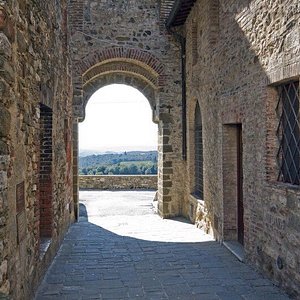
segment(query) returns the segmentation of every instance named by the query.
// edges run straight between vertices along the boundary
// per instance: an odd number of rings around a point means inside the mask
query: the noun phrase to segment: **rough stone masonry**
[[[278,106],[280,102],[279,90],[287,83],[291,94],[299,84],[300,74],[300,7],[298,1],[206,1],[198,0],[194,5],[185,23],[181,29],[187,41],[187,91],[188,133],[187,188],[185,192],[184,213],[203,227],[213,232],[216,239],[222,242],[231,241],[240,242],[243,234],[243,248],[248,262],[256,266],[296,298],[300,295],[300,279],[299,275],[300,259],[300,245],[299,224],[300,218],[299,185],[286,182],[279,175],[283,167],[279,164],[284,153],[280,153],[280,115]],[[195,178],[195,110],[198,101],[202,118],[203,154],[203,172],[204,196],[202,200],[194,196]],[[299,103],[299,89],[290,97],[294,103]],[[243,206],[237,203],[242,196]],[[293,146],[291,151],[295,152],[297,147]],[[299,107],[295,113],[299,117]],[[296,167],[299,174],[299,163]],[[241,157],[239,162],[238,151]]]
[[[0,108],[0,295],[8,295],[12,299],[30,299],[43,274],[53,257],[70,223],[74,220],[72,193],[72,93],[67,24],[67,1],[0,1]]]
[[[97,89],[112,83],[127,84],[136,88],[144,94],[150,103],[153,113],[153,121],[158,124],[158,165],[159,169],[158,188],[159,213],[166,218],[181,214],[183,171],[181,135],[182,129],[180,118],[181,112],[181,98],[180,51],[174,37],[168,33],[160,16],[161,4],[157,0],[138,1],[134,0],[126,1],[89,1],[77,0],[71,1],[69,13],[70,47],[73,64],[74,108],[74,118],[78,121],[82,121],[85,116],[85,106],[90,97]]]
[[[134,86],[147,97],[153,112],[153,121],[158,124],[158,209],[161,217],[186,216],[210,233],[220,242],[236,242],[246,254],[246,261],[262,271],[297,298],[300,292],[299,183],[287,181],[284,174],[292,167],[281,165],[286,156],[293,161],[293,172],[299,175],[298,155],[288,154],[284,134],[290,129],[295,137],[299,128],[300,22],[299,2],[295,0],[210,0],[163,1],[151,0],[97,0],[43,1],[21,0],[0,0],[0,239],[0,294],[15,299],[30,299],[45,270],[51,261],[68,227],[78,216],[78,123],[84,120],[87,101],[96,90],[108,84],[119,83]],[[280,112],[287,105],[286,98],[292,98],[294,105],[288,106],[293,112],[290,116],[297,126],[284,127]],[[297,138],[291,150],[299,152]]]

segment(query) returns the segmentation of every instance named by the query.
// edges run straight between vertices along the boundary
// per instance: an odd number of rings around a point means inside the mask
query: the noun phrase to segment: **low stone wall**
[[[157,183],[158,179],[156,175],[87,175],[83,176],[79,176],[79,189],[89,189],[112,190],[116,190],[120,189],[124,190],[135,189],[150,189],[157,190]]]

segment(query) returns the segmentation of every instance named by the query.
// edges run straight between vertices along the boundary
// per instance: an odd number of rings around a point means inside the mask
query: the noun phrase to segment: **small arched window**
[[[202,127],[202,121],[200,107],[198,101],[196,105],[195,116],[195,192],[194,190],[195,195],[201,199],[203,199],[203,148]]]

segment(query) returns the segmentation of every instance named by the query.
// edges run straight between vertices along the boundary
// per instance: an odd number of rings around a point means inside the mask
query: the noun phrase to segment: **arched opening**
[[[157,153],[158,131],[158,126],[152,122],[152,110],[145,96],[135,88],[122,84],[112,84],[101,88],[93,94],[87,103],[85,111],[85,120],[79,124],[79,172],[80,188],[85,189],[113,190],[126,189],[142,189],[157,190],[157,163],[158,157]]]
[[[194,155],[195,155],[194,159],[195,161],[195,185],[194,192],[195,196],[196,196],[203,200],[204,199],[203,192],[203,147],[202,126],[202,120],[200,108],[198,101],[197,102],[195,112],[195,131],[194,137],[195,151]]]
[[[207,204],[205,201],[205,193],[204,189],[205,173],[204,150],[205,150],[204,143],[204,130],[203,126],[204,122],[205,114],[202,110],[200,104],[202,102],[195,97],[191,99],[189,109],[189,157],[189,166],[190,174],[189,172],[190,191],[187,215],[191,221],[195,223],[198,227],[203,229],[208,233],[210,230],[210,222],[208,216],[208,211]]]
[[[174,142],[172,138],[173,134],[172,129],[174,120],[172,116],[172,106],[161,104],[168,99],[173,99],[174,95],[170,98],[169,92],[164,89],[167,79],[164,66],[157,57],[150,53],[139,49],[135,49],[119,47],[110,47],[96,50],[85,57],[76,65],[75,76],[73,79],[73,113],[74,117],[73,132],[73,197],[75,205],[75,215],[78,216],[79,201],[78,194],[79,189],[78,166],[78,124],[85,120],[86,106],[89,100],[94,93],[101,88],[113,84],[124,84],[135,88],[143,94],[147,99],[150,105],[152,112],[152,121],[158,125],[158,175],[157,210],[160,216],[167,218],[179,215],[181,211],[180,198],[175,192],[175,186],[173,186],[173,179],[176,175],[173,171],[174,151],[172,143]]]

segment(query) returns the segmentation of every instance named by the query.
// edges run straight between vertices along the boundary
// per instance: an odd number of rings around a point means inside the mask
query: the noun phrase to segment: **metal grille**
[[[277,131],[277,135],[279,143],[279,147],[277,155],[277,159],[279,168],[278,181],[289,183],[296,185],[300,185],[300,148],[299,103],[299,80],[278,86],[279,99],[277,104],[276,111],[279,121]]]
[[[202,129],[202,124],[201,113],[200,108],[198,102],[196,106],[195,117],[195,195],[200,198],[203,199],[203,148]]]

